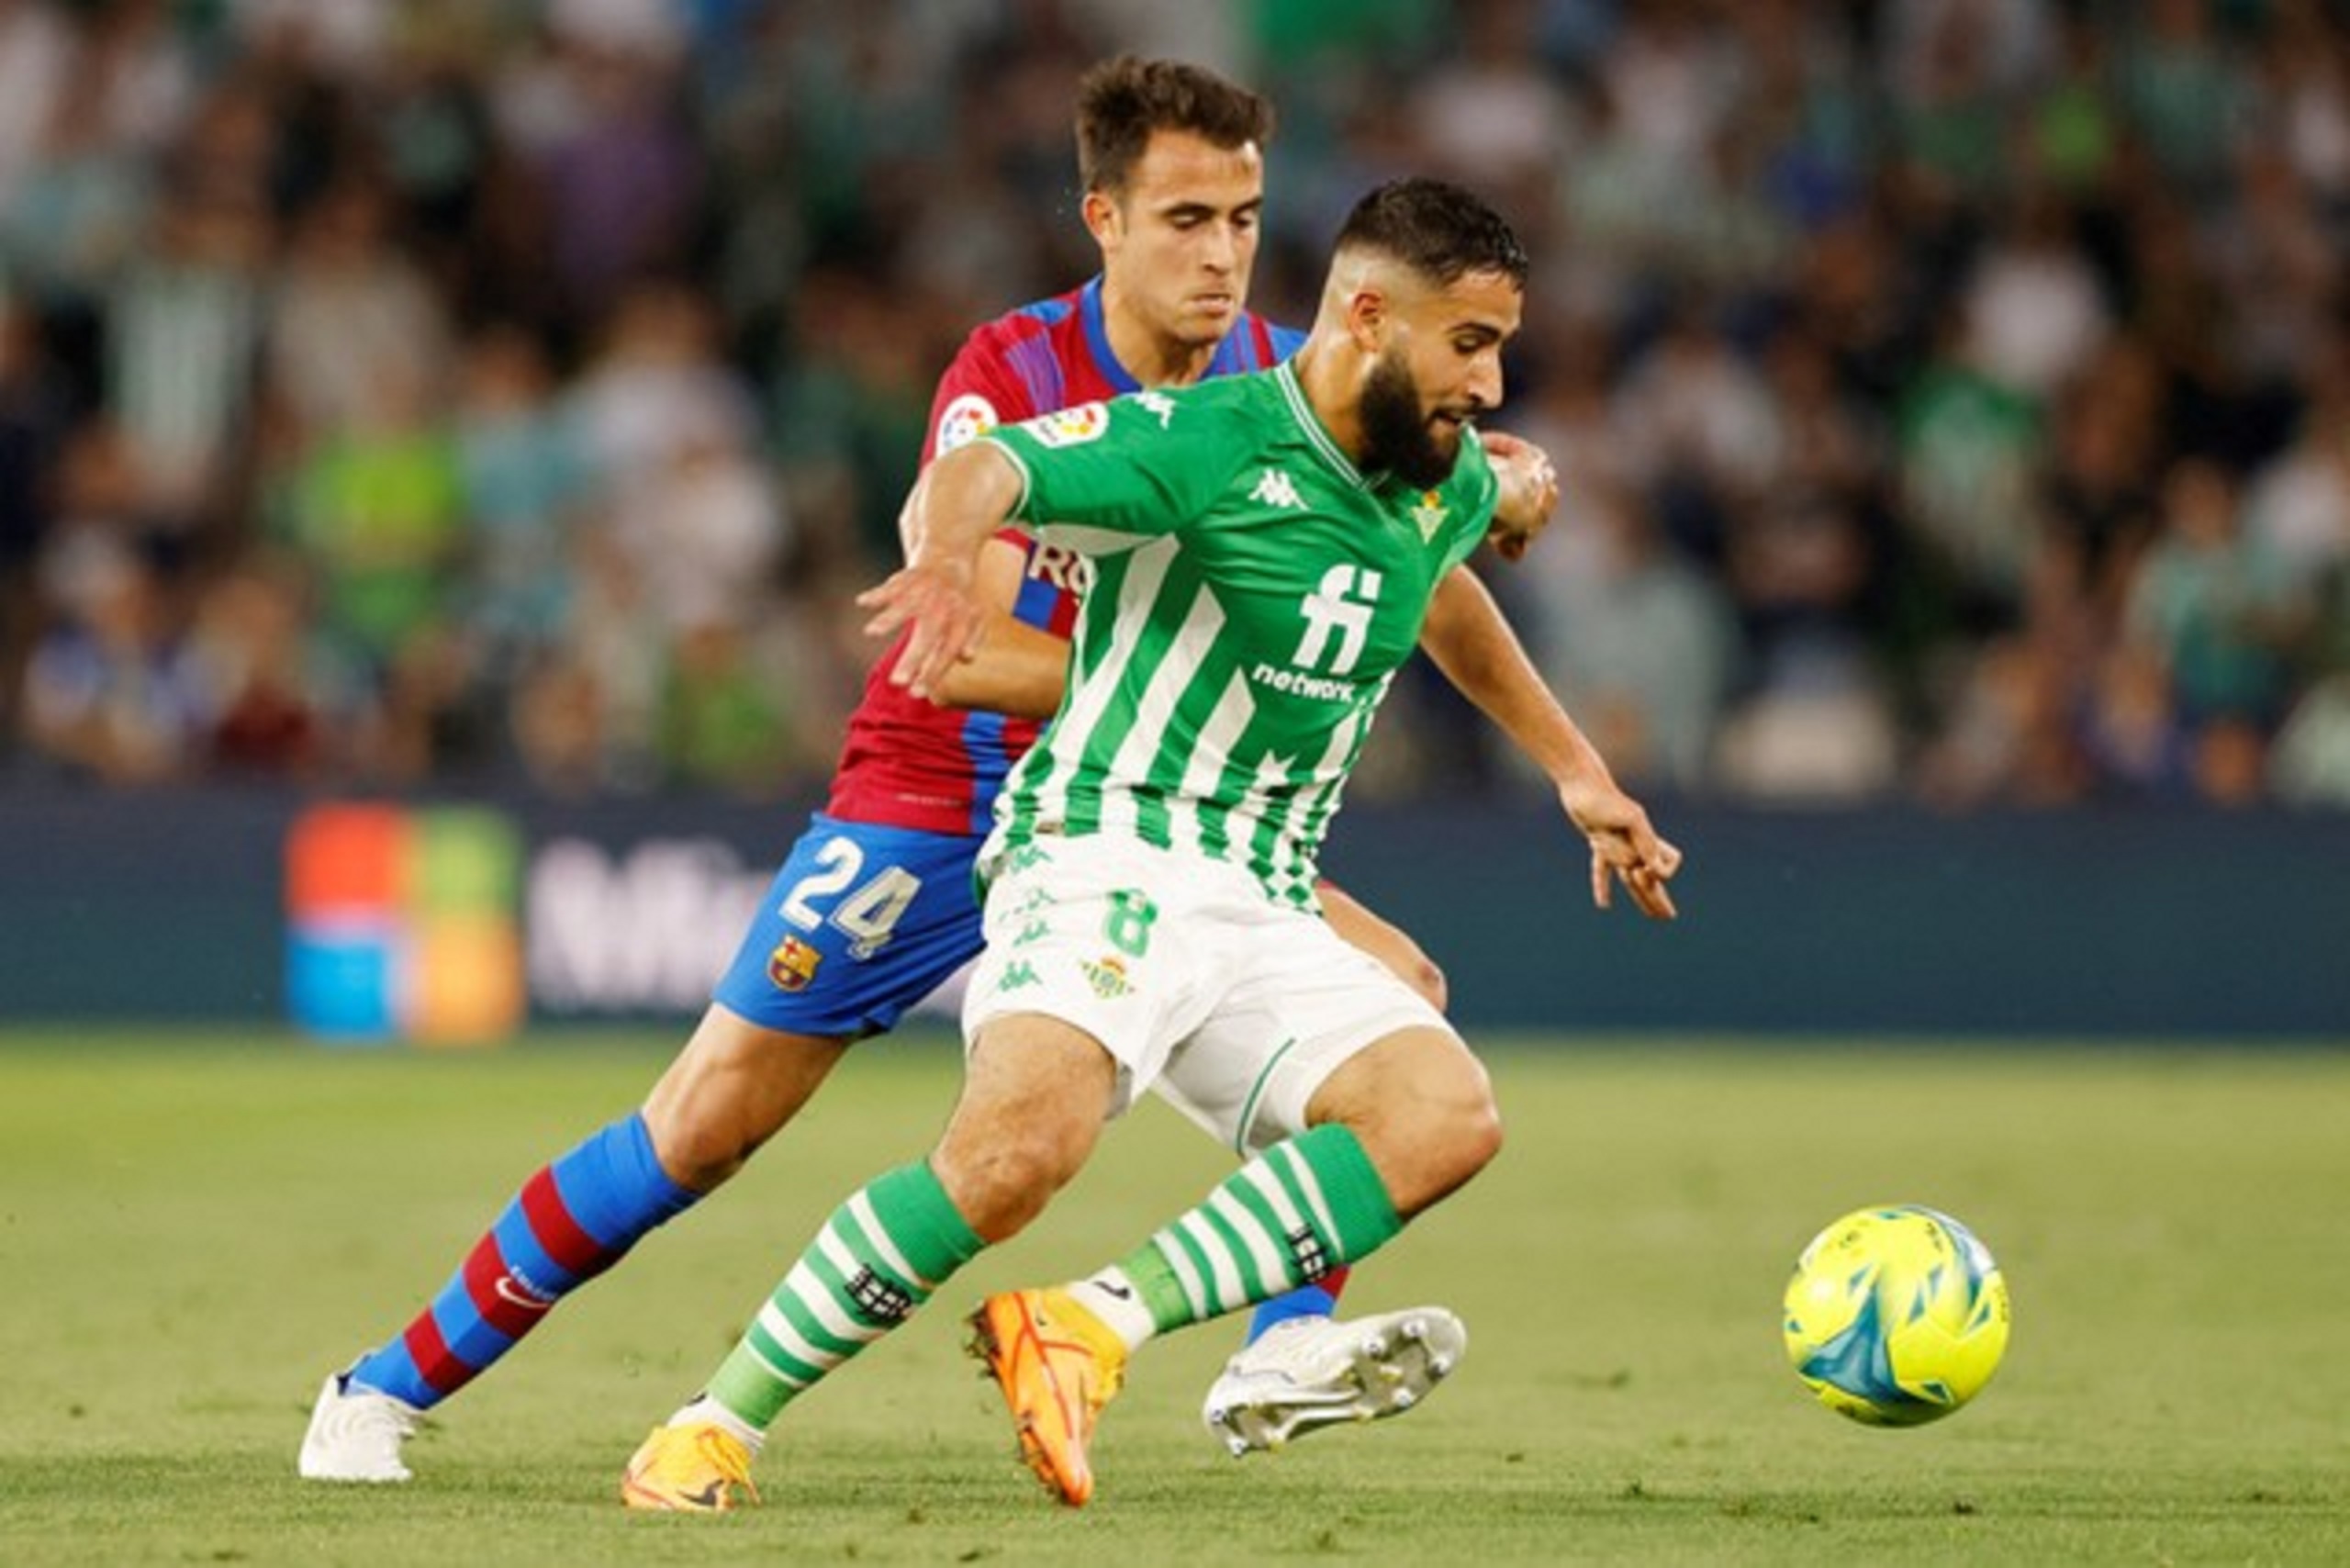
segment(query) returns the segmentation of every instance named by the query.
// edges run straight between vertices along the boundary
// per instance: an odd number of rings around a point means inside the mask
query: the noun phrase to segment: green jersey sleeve
[[[1229,477],[1234,459],[1220,409],[1180,392],[1151,391],[1078,406],[989,432],[985,437],[1010,456],[1024,476],[1024,491],[1013,515],[1045,537],[1058,535],[1094,554],[1112,552],[1170,532],[1206,510]]]

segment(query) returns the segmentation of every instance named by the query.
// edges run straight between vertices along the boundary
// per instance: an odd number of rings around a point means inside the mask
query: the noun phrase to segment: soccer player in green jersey
[[[1245,1158],[1237,1174],[1127,1256],[1081,1282],[990,1296],[971,1319],[1034,1471],[1070,1505],[1093,1494],[1087,1442],[1134,1350],[1155,1335],[1238,1309],[1363,1258],[1480,1170],[1499,1148],[1500,1122],[1483,1067],[1428,1001],[1329,929],[1315,907],[1315,855],[1393,673],[1423,641],[1439,659],[1483,592],[1461,565],[1487,532],[1497,487],[1472,422],[1501,402],[1501,348],[1518,328],[1527,261],[1504,220],[1457,185],[1408,179],[1366,196],[1341,231],[1312,336],[1281,369],[1080,406],[992,433],[934,463],[907,504],[908,566],[866,596],[877,633],[912,628],[892,678],[927,693],[976,652],[990,622],[973,585],[982,546],[1011,519],[1093,562],[1059,712],[1009,779],[981,858],[988,946],[966,1000],[967,1071],[961,1099],[932,1153],[859,1189],[828,1220],[706,1388],[638,1450],[625,1484],[715,1503],[747,1471],[749,1451],[791,1399],[907,1316],[977,1251],[1024,1228],[1084,1163],[1108,1118],[1155,1091]],[[1679,858],[1519,655],[1448,671],[1544,770],[1591,849],[1591,891],[1603,908],[1619,883],[1648,915],[1670,919]]]
[[[593,1131],[524,1180],[402,1328],[322,1381],[297,1461],[303,1477],[330,1483],[404,1483],[411,1474],[403,1451],[423,1419],[499,1365],[586,1283],[628,1260],[650,1231],[699,1204],[802,1112],[853,1043],[881,1031],[980,949],[983,935],[970,875],[1002,768],[1035,731],[911,698],[881,675],[867,683],[827,806],[789,850],[707,1010],[641,1106]],[[927,458],[991,428],[1069,405],[1272,364],[1304,338],[1247,311],[1273,110],[1258,95],[1192,64],[1124,58],[1100,63],[1080,83],[1075,119],[1082,213],[1102,259],[1096,279],[979,327],[938,384]],[[1262,1308],[1249,1338],[1209,1388],[1203,1416],[1235,1452],[1274,1447],[1302,1428],[1395,1414],[1423,1399],[1465,1344],[1465,1328],[1442,1306],[1420,1305],[1345,1320],[1331,1316],[1342,1276],[1337,1271]],[[940,702],[1041,722],[1058,706],[1068,658],[1065,636],[1081,562],[1008,538],[988,545],[979,582],[1001,610],[984,657],[958,666]],[[1322,889],[1328,923],[1443,1005],[1442,975],[1409,936],[1334,889]],[[1541,528],[1555,499],[1555,479],[1539,451],[1524,443],[1499,466],[1513,501],[1496,515],[1505,554]],[[778,948],[803,956],[799,969],[776,960]],[[1488,635],[1510,637],[1495,611]]]

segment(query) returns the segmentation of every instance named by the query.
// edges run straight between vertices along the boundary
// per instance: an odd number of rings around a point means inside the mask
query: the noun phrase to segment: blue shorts
[[[972,864],[981,839],[844,821],[817,812],[785,860],[733,961],[713,990],[713,1000],[759,1027],[823,1037],[855,1039],[883,1032],[984,947],[981,917],[972,881]]]

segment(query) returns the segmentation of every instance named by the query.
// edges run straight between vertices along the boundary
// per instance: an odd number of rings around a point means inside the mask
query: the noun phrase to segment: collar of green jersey
[[[1323,461],[1349,485],[1359,489],[1371,489],[1371,484],[1334,440],[1305,396],[1291,360],[1284,362],[1272,372],[1298,426]]]

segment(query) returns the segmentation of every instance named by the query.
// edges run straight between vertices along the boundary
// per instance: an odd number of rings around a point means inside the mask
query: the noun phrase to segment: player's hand
[[[1550,456],[1539,446],[1506,432],[1480,431],[1480,437],[1493,466],[1499,489],[1494,518],[1486,537],[1505,560],[1516,562],[1550,522],[1560,497],[1558,476]]]
[[[958,662],[976,655],[987,623],[985,609],[975,591],[969,566],[939,562],[909,566],[856,597],[856,603],[875,612],[864,626],[867,635],[888,637],[902,627],[912,627],[908,642],[890,675],[890,681],[929,700],[946,673]]]
[[[1612,907],[1613,888],[1619,880],[1642,913],[1655,920],[1677,919],[1677,909],[1667,886],[1684,861],[1681,850],[1655,832],[1643,807],[1611,781],[1605,778],[1562,785],[1559,791],[1561,805],[1591,846],[1591,886],[1595,905],[1604,910]]]

